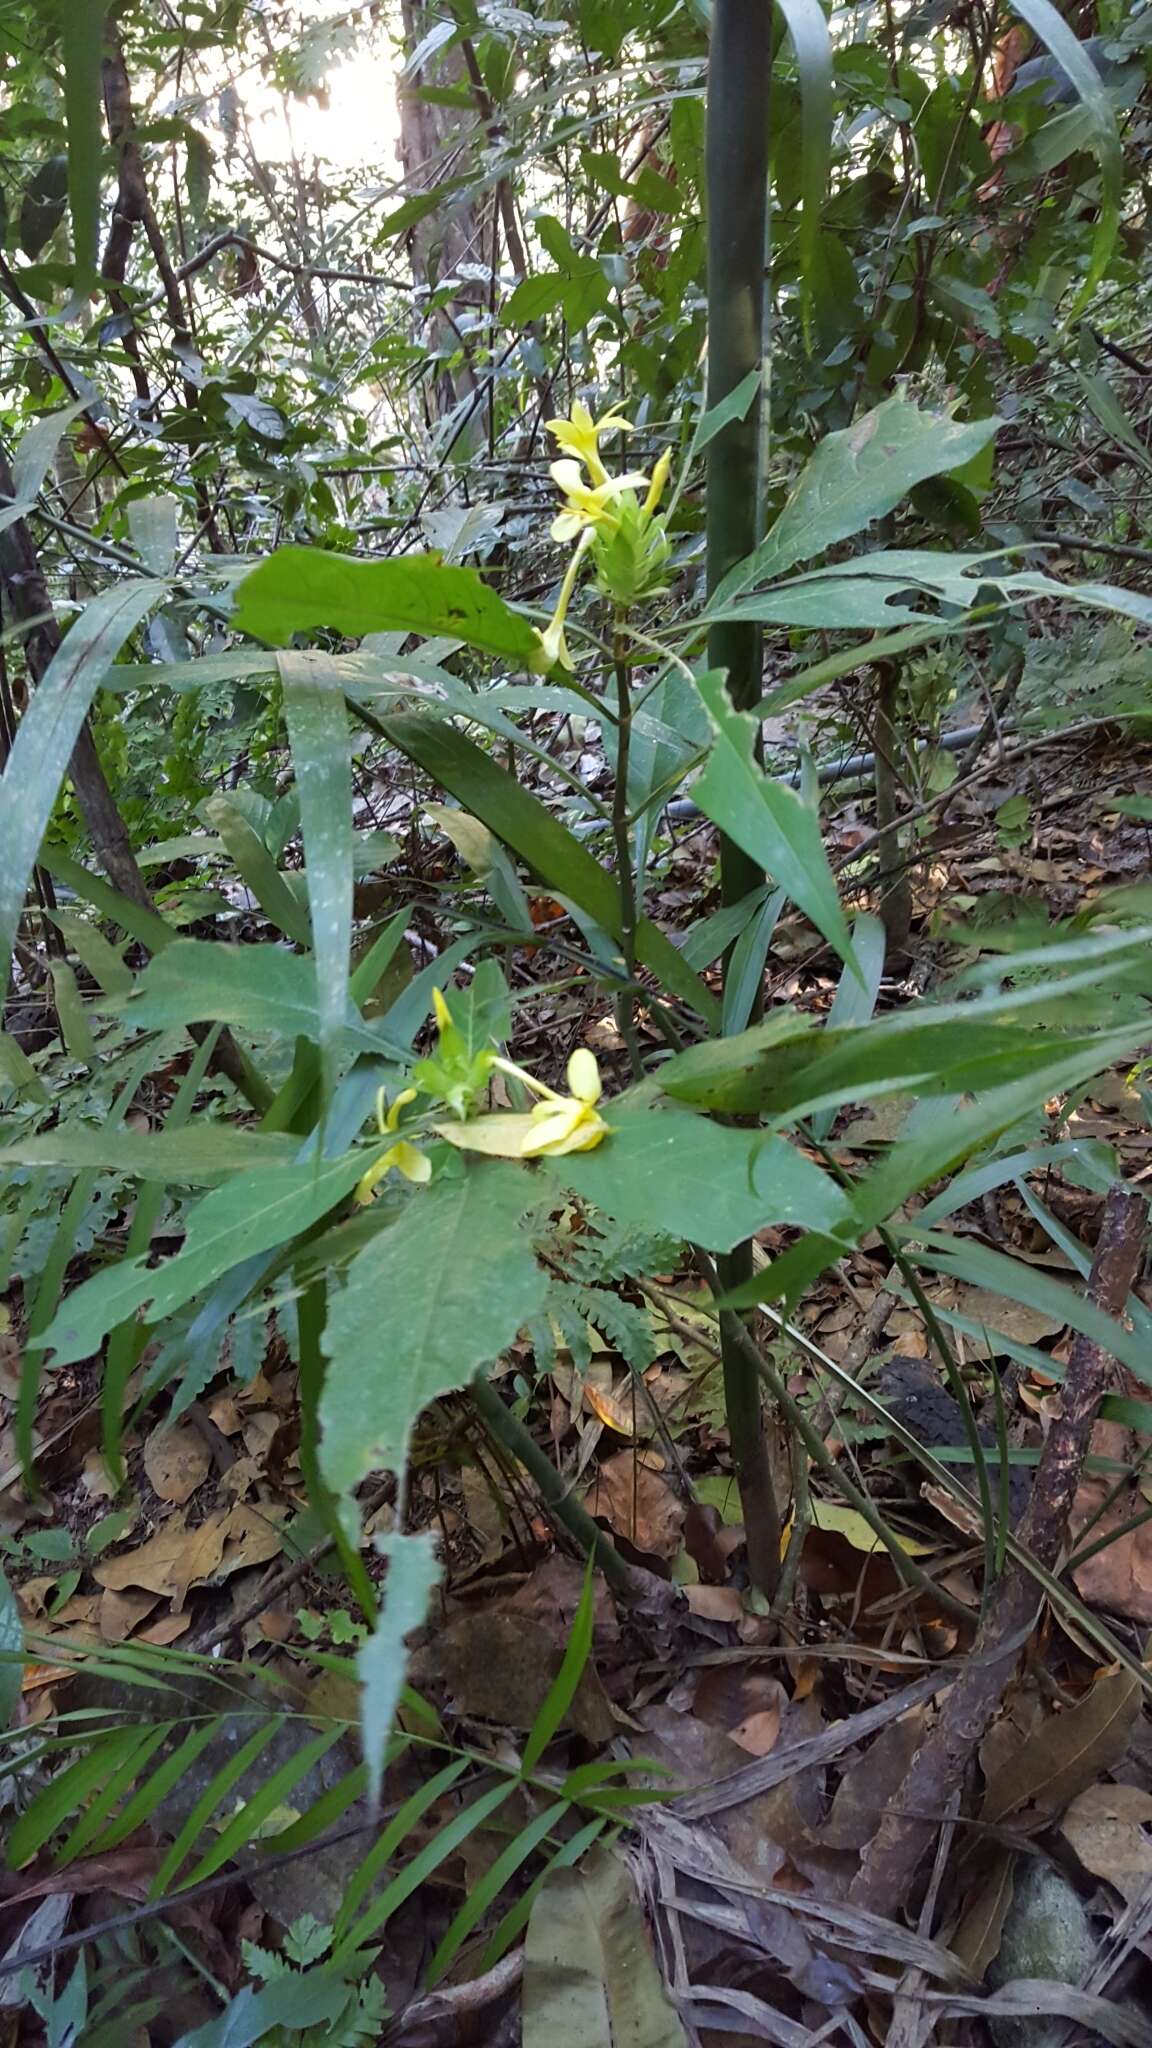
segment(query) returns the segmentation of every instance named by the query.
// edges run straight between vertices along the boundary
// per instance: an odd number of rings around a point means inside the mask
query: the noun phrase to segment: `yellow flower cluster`
[[[463,1039],[440,990],[432,991],[439,1035],[438,1053],[419,1063],[415,1073],[423,1086],[403,1089],[388,1108],[383,1087],[376,1096],[376,1119],[380,1136],[391,1139],[356,1185],[355,1200],[363,1205],[372,1201],[381,1182],[393,1168],[414,1184],[428,1182],[432,1169],[428,1157],[406,1138],[396,1136],[400,1114],[422,1092],[461,1111],[453,1120],[433,1123],[432,1131],[459,1148],[501,1157],[527,1160],[588,1150],[599,1144],[610,1128],[596,1109],[603,1089],[596,1059],[589,1049],[579,1047],[568,1060],[567,1078],[570,1095],[562,1095],[492,1049],[466,1053]],[[466,1116],[464,1106],[495,1069],[515,1079],[538,1098],[530,1112]]]
[[[595,557],[598,585],[617,604],[624,607],[657,590],[670,551],[663,523],[655,516],[670,472],[671,452],[666,450],[657,461],[651,478],[637,470],[612,477],[600,454],[600,440],[609,433],[632,431],[632,423],[615,407],[596,420],[580,400],[573,403],[570,415],[547,423],[563,454],[549,469],[563,497],[563,506],[551,525],[551,536],[558,541],[576,540],[576,548],[562,583],[553,617],[540,637],[546,667],[574,668],[563,630],[583,559],[591,551]],[[643,487],[647,493],[641,503],[635,494]]]

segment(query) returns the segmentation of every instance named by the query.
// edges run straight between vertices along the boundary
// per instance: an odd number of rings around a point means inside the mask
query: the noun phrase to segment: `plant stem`
[[[767,214],[767,166],[772,0],[714,0],[707,90],[708,330],[707,408],[715,408],[762,365]],[[779,1576],[779,1523],[765,1441],[759,1376],[737,1339],[738,1319],[725,1316],[720,1326],[728,1423],[748,1542],[749,1569],[756,1586],[771,1598]],[[729,420],[710,442],[707,472],[707,585],[710,595],[732,568],[754,550],[761,535],[761,398],[759,390],[742,418]],[[708,636],[708,666],[726,671],[728,692],[737,709],[752,709],[760,699],[762,679],[762,631],[753,621],[728,621],[711,626]],[[721,896],[725,905],[737,903],[764,880],[761,870],[724,832],[720,832]],[[721,1286],[733,1289],[751,1274],[751,1245],[743,1243],[720,1262]]]
[[[625,975],[630,985],[635,982],[637,897],[629,815],[628,786],[632,716],[631,677],[623,615],[618,615],[613,647],[617,700],[616,753],[612,822],[620,903],[620,942]],[[621,989],[615,999],[616,1025],[627,1050],[633,1079],[639,1080],[644,1075],[636,1029],[634,999],[631,987]]]
[[[473,1377],[469,1389],[475,1407],[492,1436],[529,1471],[554,1522],[566,1530],[585,1556],[593,1555],[614,1591],[626,1599],[634,1596],[632,1576],[628,1565],[575,1496],[525,1425],[509,1409],[483,1369]]]
[[[899,668],[892,661],[877,663],[877,696],[874,727],[875,767],[875,804],[878,839],[878,861],[880,896],[879,912],[884,926],[888,966],[907,951],[912,911],[910,880],[902,859],[897,790]]]

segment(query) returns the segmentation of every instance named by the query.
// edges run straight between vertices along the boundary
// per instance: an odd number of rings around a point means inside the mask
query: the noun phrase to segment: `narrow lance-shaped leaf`
[[[814,261],[820,230],[821,209],[828,182],[832,124],[832,44],[821,0],[779,0],[795,50],[801,96],[801,215],[799,241],[802,303],[806,342],[811,350],[811,310]]]
[[[25,432],[13,456],[12,467],[13,483],[17,502],[16,515],[35,500],[43,484],[57,447],[66,429],[79,414],[86,410],[91,401],[85,397],[34,422]]]
[[[1101,201],[1088,270],[1072,311],[1078,312],[1087,304],[1108,265],[1118,232],[1124,172],[1123,153],[1115,113],[1094,64],[1069,24],[1050,0],[1014,0],[1015,10],[1052,53],[1092,118],[1094,147],[1101,173]]]
[[[537,799],[467,737],[442,720],[412,714],[381,720],[387,738],[429,773],[522,858],[551,889],[570,899],[615,938],[619,939],[621,911],[618,885],[588,850]],[[649,919],[641,917],[637,930],[637,957],[672,992],[691,1004],[699,1014],[712,1020],[719,1013],[715,997],[690,969],[665,933]]]
[[[285,653],[279,656],[286,717],[299,799],[310,913],[321,1056],[329,1089],[334,1083],[340,1040],[348,1010],[353,904],[353,853],[351,755],[347,716],[342,685],[324,655]]]
[[[224,794],[206,798],[200,808],[203,816],[223,842],[241,878],[271,922],[287,937],[306,947],[310,943],[311,931],[307,911],[287,879],[280,871],[266,845],[252,824]]]
[[[64,65],[64,98],[67,132],[69,201],[72,225],[75,266],[73,285],[74,301],[86,295],[96,277],[99,221],[102,143],[101,124],[101,61],[107,0],[61,0]]]
[[[60,786],[93,696],[120,647],[164,592],[165,585],[151,580],[112,586],[93,599],[71,629],[42,678],[21,721],[0,787],[0,961],[7,962],[12,952],[29,877]]]
[[[363,1753],[368,1769],[369,1795],[374,1805],[379,1798],[387,1745],[403,1685],[407,1659],[405,1640],[424,1621],[430,1596],[441,1575],[433,1533],[426,1531],[411,1535],[393,1531],[378,1538],[377,1546],[389,1565],[384,1595],[375,1630],[359,1650],[356,1662],[361,1688],[361,1732]]]
[[[752,715],[734,710],[720,677],[706,675],[699,684],[715,733],[713,748],[693,791],[696,802],[711,820],[778,883],[856,973],[850,935],[822,839],[818,815],[795,791],[765,775],[754,759],[756,728]]]

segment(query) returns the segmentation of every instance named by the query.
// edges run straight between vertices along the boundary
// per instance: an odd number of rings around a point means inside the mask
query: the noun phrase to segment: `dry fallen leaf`
[[[159,1646],[166,1646],[185,1634],[191,1626],[193,1617],[188,1611],[169,1613],[139,1632],[135,1640]]]
[[[670,1560],[679,1548],[686,1508],[661,1473],[651,1468],[638,1453],[628,1450],[604,1461],[586,1497],[590,1512],[603,1518],[640,1551]]]
[[[143,1588],[171,1601],[174,1612],[180,1612],[189,1586],[211,1579],[219,1569],[224,1551],[227,1520],[221,1517],[212,1518],[190,1530],[181,1517],[173,1517],[136,1551],[99,1562],[92,1571],[97,1583],[116,1592],[129,1587]]]
[[[129,1587],[123,1591],[105,1588],[100,1597],[98,1613],[98,1622],[102,1639],[109,1644],[117,1644],[125,1641],[135,1628],[150,1614],[157,1604],[157,1595]]]
[[[742,1598],[738,1590],[728,1587],[693,1584],[682,1588],[690,1611],[706,1619],[735,1623],[740,1621],[744,1611]]]
[[[267,1562],[281,1554],[283,1547],[283,1535],[280,1523],[270,1511],[252,1504],[238,1502],[221,1524],[226,1544],[218,1575],[223,1577],[243,1568]]]
[[[1145,1499],[1133,1490],[1127,1490],[1107,1506],[1103,1505],[1115,1484],[1112,1473],[1086,1473],[1078,1489],[1070,1520],[1073,1536],[1091,1524],[1091,1541],[1111,1535],[1112,1540],[1077,1567],[1072,1575],[1081,1598],[1093,1608],[1102,1608],[1145,1627],[1152,1623],[1152,1523],[1145,1522],[1128,1530],[1123,1526],[1146,1509]],[[1130,1435],[1120,1424],[1104,1422],[1094,1428],[1091,1448],[1094,1456],[1127,1461],[1131,1453]]]
[[[176,1506],[185,1504],[208,1475],[212,1463],[208,1447],[201,1433],[192,1425],[169,1426],[161,1424],[151,1433],[144,1446],[143,1459],[146,1475],[157,1497]]]
[[[1099,1783],[1086,1787],[1070,1805],[1061,1823],[1062,1831],[1086,1869],[1111,1883],[1129,1903],[1145,1889],[1152,1875],[1152,1838],[1143,1831],[1152,1821],[1152,1794],[1134,1785]]]
[[[731,1740],[752,1755],[759,1757],[767,1755],[774,1747],[779,1737],[781,1722],[781,1708],[779,1704],[762,1711],[755,1712],[729,1731]]]
[[[1003,1758],[987,1784],[981,1820],[991,1824],[1026,1805],[1034,1805],[1041,1813],[1056,1814],[1124,1755],[1143,1694],[1139,1678],[1123,1668],[1105,1672],[1071,1710],[1046,1715],[1017,1749]]]

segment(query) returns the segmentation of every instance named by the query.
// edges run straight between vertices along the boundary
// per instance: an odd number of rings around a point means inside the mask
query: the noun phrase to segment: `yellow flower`
[[[657,461],[643,508],[644,517],[650,519],[654,513],[661,499],[671,468],[672,454],[670,449],[665,449]]]
[[[400,1139],[380,1154],[355,1187],[355,1201],[363,1206],[373,1200],[378,1184],[394,1166],[406,1179],[419,1184],[427,1183],[431,1175],[431,1164],[423,1152],[407,1141]],[[402,1091],[384,1114],[385,1090],[378,1090],[376,1109],[377,1123],[382,1136],[395,1132],[401,1110],[417,1096],[414,1087]]]
[[[594,420],[585,405],[578,400],[573,403],[569,417],[553,419],[545,424],[564,453],[585,464],[594,484],[607,482],[607,473],[599,453],[599,441],[602,436],[617,431],[632,432],[632,423],[623,416],[618,407],[613,407],[598,420]]]
[[[532,1129],[522,1145],[522,1157],[555,1156],[591,1149],[600,1143],[608,1128],[595,1106],[601,1096],[601,1080],[594,1055],[587,1048],[579,1048],[571,1056],[566,1070],[570,1097],[549,1096],[538,1103],[531,1112]]]
[[[579,571],[580,562],[593,536],[593,528],[587,527],[582,534],[564,577],[552,618],[547,628],[539,634],[543,655],[543,664],[546,669],[558,665],[571,672],[575,668],[565,640],[564,628],[567,612]]]
[[[503,1157],[529,1159],[594,1149],[608,1133],[610,1128],[595,1108],[601,1096],[601,1079],[593,1053],[581,1047],[569,1059],[567,1075],[570,1096],[560,1095],[513,1063],[497,1057],[495,1065],[518,1080],[541,1098],[528,1113],[499,1113],[456,1124],[434,1126],[438,1133],[460,1148]]]
[[[573,539],[584,530],[614,525],[618,522],[612,508],[614,503],[624,492],[650,484],[647,474],[630,471],[619,477],[605,477],[592,488],[585,484],[578,461],[561,459],[550,466],[550,474],[565,496],[565,506],[552,523],[551,536],[558,541]]]

